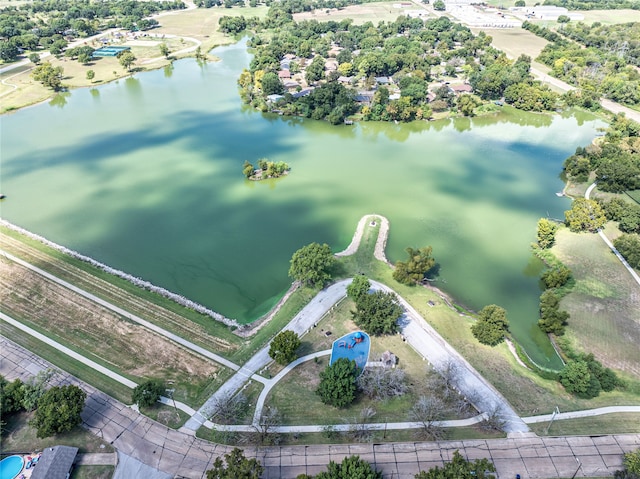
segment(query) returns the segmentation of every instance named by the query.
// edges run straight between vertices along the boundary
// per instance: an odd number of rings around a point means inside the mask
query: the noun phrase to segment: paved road
[[[518,473],[524,478],[571,478],[580,466],[580,477],[599,476],[610,476],[622,466],[622,453],[640,448],[640,434],[584,437],[544,437],[522,436],[510,439],[370,444],[270,447],[265,448],[245,447],[247,457],[255,457],[265,465],[264,479],[292,479],[301,474],[317,474],[331,460],[336,461],[356,453],[382,471],[386,479],[410,479],[421,470],[443,465],[457,449],[468,459],[487,457],[495,464],[500,477],[513,477]],[[187,478],[202,479],[217,457],[229,452],[232,447],[214,444],[162,426],[92,387],[63,372],[58,372],[51,381],[53,385],[75,384],[87,391],[87,401],[82,415],[84,427],[114,446],[118,451],[158,471]],[[18,377],[24,380],[53,365],[4,338],[0,338],[0,373],[10,380]]]

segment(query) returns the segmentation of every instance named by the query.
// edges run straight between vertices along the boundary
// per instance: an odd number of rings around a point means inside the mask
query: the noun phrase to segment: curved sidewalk
[[[640,448],[640,434],[585,437],[522,437],[509,439],[340,445],[289,446],[281,447],[245,447],[245,456],[257,458],[265,467],[264,479],[294,479],[300,474],[316,474],[325,468],[329,461],[341,461],[343,457],[356,454],[382,471],[385,479],[413,479],[415,474],[450,460],[456,450],[469,459],[488,458],[495,464],[499,477],[508,478],[520,474],[522,478],[568,478],[579,472],[580,477],[612,476],[614,471],[622,467],[622,454]],[[75,384],[87,391],[87,401],[82,415],[85,427],[123,453],[132,457],[153,468],[174,476],[192,479],[202,479],[217,457],[230,452],[231,446],[217,445],[165,427],[61,371],[54,376],[52,384]],[[0,373],[10,380],[19,377],[23,380],[52,365],[4,338],[0,338]]]

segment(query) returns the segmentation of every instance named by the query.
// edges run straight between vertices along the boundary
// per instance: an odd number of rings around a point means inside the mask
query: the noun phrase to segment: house
[[[389,100],[399,100],[401,98],[401,94],[399,93],[394,93],[389,95]]]
[[[286,70],[279,70],[278,73],[278,77],[282,80],[291,78],[291,74],[289,70],[288,69]]]
[[[352,76],[341,76],[336,80],[340,83],[345,84],[351,84],[352,81],[354,77]]]
[[[338,67],[338,62],[334,59],[327,59],[325,62],[325,71],[336,71]]]
[[[374,92],[370,91],[358,91],[354,96],[354,100],[359,103],[366,105],[370,105],[372,102],[374,96]]]
[[[31,479],[67,479],[72,469],[79,448],[64,446],[55,446],[44,449],[31,475]]]
[[[286,89],[292,89],[296,88],[301,85],[297,82],[293,80],[286,80],[288,81],[284,81],[283,84]]]
[[[393,84],[393,80],[389,77],[375,77],[374,79],[377,85],[388,85]]]
[[[455,85],[450,85],[450,89],[457,95],[459,95],[465,93],[471,93],[473,92],[473,88],[468,84],[459,84]]]
[[[313,88],[307,88],[291,94],[293,98],[300,98],[308,95],[312,92]]]
[[[285,98],[284,97],[283,95],[275,94],[270,94],[272,95],[268,95],[267,98],[268,102],[275,103],[281,99]]]

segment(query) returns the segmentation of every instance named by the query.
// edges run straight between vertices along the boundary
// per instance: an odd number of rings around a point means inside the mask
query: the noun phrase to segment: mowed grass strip
[[[218,354],[225,356],[231,353],[243,343],[242,339],[232,333],[229,327],[207,316],[197,313],[155,293],[143,289],[125,280],[105,272],[85,262],[81,261],[0,225],[0,248],[47,272],[134,314]]]
[[[173,382],[176,392],[176,399],[195,406],[200,399],[200,393],[216,375],[221,366],[186,350],[167,339],[156,334],[139,325],[120,317],[114,313],[78,295],[5,258],[0,258],[0,300],[3,312],[114,371],[138,382],[146,378],[158,378]]]
[[[576,282],[573,291],[562,299],[561,306],[571,314],[566,335],[575,349],[592,354],[606,366],[622,371],[640,381],[640,355],[637,348],[640,340],[640,287],[598,235],[585,233],[573,233],[564,228],[557,232],[557,239],[553,251],[560,260],[571,269]],[[607,235],[612,237],[618,234],[611,223],[606,229]]]
[[[74,359],[43,342],[3,321],[0,319],[0,333],[5,337],[26,349],[36,354],[58,368],[69,373],[84,382],[120,401],[126,404],[131,404],[131,389]]]
[[[613,413],[604,415],[577,419],[559,420],[555,420],[550,426],[550,422],[531,424],[530,426],[533,431],[540,436],[562,436],[585,435],[590,436],[602,434],[638,433],[640,429],[640,413]]]

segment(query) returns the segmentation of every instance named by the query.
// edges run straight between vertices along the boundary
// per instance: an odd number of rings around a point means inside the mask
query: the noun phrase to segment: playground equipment
[[[355,361],[360,371],[364,370],[368,359],[370,347],[370,338],[366,333],[359,331],[345,335],[333,342],[330,364],[331,364],[340,358],[344,358]]]

